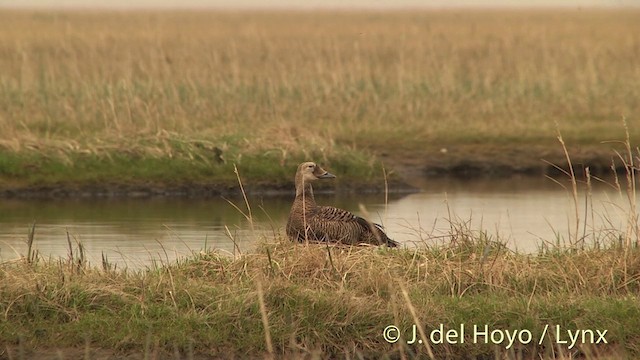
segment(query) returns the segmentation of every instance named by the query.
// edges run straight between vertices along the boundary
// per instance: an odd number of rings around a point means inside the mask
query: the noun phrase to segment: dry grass
[[[498,358],[572,358],[580,353],[590,358],[605,358],[610,355],[634,357],[640,350],[638,295],[640,291],[640,254],[636,248],[626,250],[620,247],[549,252],[527,255],[510,252],[501,243],[485,240],[465,227],[455,227],[450,245],[418,250],[392,250],[369,247],[333,247],[293,244],[287,241],[264,242],[257,251],[230,258],[214,252],[200,252],[176,264],[134,273],[80,266],[76,258],[65,261],[20,261],[2,264],[0,271],[0,313],[4,320],[0,326],[2,347],[13,354],[19,349],[65,348],[112,349],[114,354],[151,353],[208,356],[260,356],[266,354],[299,357],[388,356],[392,358],[426,356],[431,350],[435,358],[450,357],[486,358],[496,352]],[[505,330],[529,330],[537,340],[530,344],[516,344],[511,348],[473,343],[468,332],[465,344],[409,344],[412,324],[419,324],[427,336],[442,323],[448,329],[476,325]],[[545,336],[541,346],[536,344],[547,324],[572,330],[607,329],[607,345],[582,344],[573,350],[555,342],[552,335]],[[401,329],[402,339],[394,344],[386,343],[381,334],[387,325],[396,325]]]
[[[104,156],[122,152],[164,158],[197,156],[197,146],[219,147],[230,161],[240,163],[243,155],[271,154],[283,164],[294,155],[330,159],[358,149],[369,148],[378,151],[422,150],[425,143],[436,146],[487,141],[515,146],[552,140],[557,121],[568,140],[586,143],[621,137],[619,117],[639,113],[640,73],[634,63],[640,55],[640,13],[634,10],[614,11],[584,11],[452,11],[405,13],[345,13],[285,12],[281,13],[189,12],[83,12],[49,13],[3,11],[0,15],[0,97],[0,147],[9,152],[34,151],[46,156],[69,156],[80,153]]]

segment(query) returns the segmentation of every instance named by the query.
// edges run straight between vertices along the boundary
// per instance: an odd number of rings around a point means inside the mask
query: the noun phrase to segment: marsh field
[[[395,175],[420,176],[424,174],[544,173],[549,167],[541,159],[560,164],[565,159],[555,137],[560,130],[576,162],[590,165],[593,172],[610,167],[614,144],[601,142],[624,140],[623,118],[627,120],[632,141],[637,140],[640,127],[634,125],[640,105],[640,20],[640,10],[612,10],[369,12],[67,12],[63,13],[0,11],[0,182],[4,190],[30,188],[103,189],[137,185],[177,188],[186,183],[193,187],[204,184],[219,191],[237,185],[232,165],[236,164],[251,186],[291,185],[291,170],[300,160],[312,158],[343,174],[341,186],[381,184],[383,164]]]
[[[576,211],[568,232],[549,239],[533,254],[511,250],[500,235],[451,216],[436,245],[397,249],[290,243],[281,236],[256,235],[254,250],[225,252],[204,246],[178,261],[159,262],[144,269],[122,269],[105,257],[98,263],[87,262],[85,244],[68,235],[68,255],[56,259],[37,252],[41,236],[35,223],[24,233],[28,248],[21,257],[0,262],[0,359],[207,359],[211,358],[566,359],[632,359],[640,356],[640,256],[636,189],[640,133],[640,10],[612,10],[452,10],[397,12],[70,11],[64,12],[0,11],[0,202],[5,198],[115,195],[231,196],[252,232],[251,193],[292,190],[292,171],[299,161],[313,159],[340,175],[331,191],[402,190],[426,177],[559,176]],[[627,204],[619,207],[625,226],[595,228],[592,219],[608,217],[594,212],[590,195],[597,176],[611,175],[611,166],[620,172],[606,180]],[[244,204],[239,179],[250,197]]]

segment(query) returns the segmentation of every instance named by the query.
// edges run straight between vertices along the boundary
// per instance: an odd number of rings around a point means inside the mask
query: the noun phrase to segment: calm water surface
[[[249,251],[257,239],[282,234],[292,199],[293,195],[282,197],[250,197],[254,221],[253,229],[243,215],[224,199],[179,199],[27,200],[0,200],[0,261],[12,260],[27,253],[26,238],[31,223],[36,222],[34,246],[42,256],[68,257],[68,235],[74,245],[81,241],[91,264],[99,266],[103,254],[120,268],[143,268],[159,262],[171,262],[194,251],[213,248],[228,252]],[[511,248],[523,251],[535,251],[543,241],[555,242],[557,237],[569,238],[569,232],[575,228],[575,206],[570,193],[550,180],[523,178],[466,182],[454,181],[426,181],[420,184],[422,192],[403,196],[390,194],[387,206],[383,195],[352,196],[316,195],[318,204],[334,205],[360,213],[359,203],[363,204],[374,221],[384,223],[390,237],[410,247],[439,243],[450,228],[450,219],[457,223],[466,222],[473,231],[486,230],[491,236],[500,236]],[[609,186],[599,186],[594,190],[587,207],[587,227],[579,226],[579,234],[614,228],[624,229],[629,203],[625,196]],[[585,191],[580,191],[578,208],[580,220],[585,219]],[[231,199],[234,204],[246,211],[242,199]]]

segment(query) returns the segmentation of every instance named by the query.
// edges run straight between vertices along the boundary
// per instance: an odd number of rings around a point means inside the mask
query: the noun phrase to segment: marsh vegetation
[[[610,166],[611,144],[602,145],[598,142],[624,138],[620,120],[625,115],[631,122],[640,109],[640,77],[635,60],[640,56],[640,13],[635,10],[532,11],[334,12],[70,12],[54,13],[7,11],[0,12],[0,128],[0,180],[3,187],[71,186],[166,185],[214,183],[218,190],[234,185],[233,164],[237,165],[252,184],[291,184],[289,170],[301,161],[313,159],[342,174],[346,184],[381,184],[380,161],[394,164],[398,173],[408,166],[439,172],[475,167],[485,170],[531,171],[541,167],[541,157],[555,163],[564,157],[553,145],[557,126],[562,131],[576,160],[591,163],[593,171]],[[631,139],[638,139],[638,128],[631,126]]]
[[[211,251],[197,252],[179,262],[139,272],[116,271],[105,261],[101,267],[87,267],[78,248],[62,261],[31,258],[1,264],[0,308],[3,318],[0,328],[4,357],[27,359],[43,350],[65,354],[68,348],[90,357],[109,348],[113,357],[134,354],[147,358],[162,357],[184,358],[275,355],[296,358],[357,357],[432,358],[485,358],[494,354],[499,358],[572,358],[581,354],[589,359],[638,355],[640,256],[636,247],[627,247],[614,242],[603,248],[548,249],[532,255],[514,253],[490,235],[453,224],[449,245],[414,250],[302,245],[276,239],[266,240],[257,251],[232,257]],[[411,342],[413,323],[428,333],[443,324],[447,330],[467,326],[466,342],[445,344]],[[528,330],[536,341],[493,344],[471,338],[472,325],[505,331]],[[597,330],[606,332],[606,344],[579,342],[569,350],[565,331]],[[383,330],[393,324],[403,331],[401,341],[391,344],[384,340]],[[550,334],[542,335],[546,326],[551,325]],[[563,334],[553,334],[558,325]]]

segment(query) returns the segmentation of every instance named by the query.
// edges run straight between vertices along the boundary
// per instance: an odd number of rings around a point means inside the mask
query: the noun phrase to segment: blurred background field
[[[636,10],[448,10],[412,12],[208,11],[87,11],[43,12],[7,10],[0,12],[0,152],[0,184],[19,187],[46,184],[84,184],[99,181],[169,183],[216,181],[228,184],[235,182],[232,164],[237,164],[248,178],[274,184],[290,181],[290,168],[303,158],[327,163],[352,180],[380,179],[379,161],[425,172],[431,167],[449,169],[472,162],[520,169],[543,165],[539,159],[563,159],[555,137],[558,128],[575,156],[609,163],[611,145],[601,141],[625,139],[621,118],[627,118],[632,142],[638,139],[640,127],[633,125],[640,108],[640,11]]]

